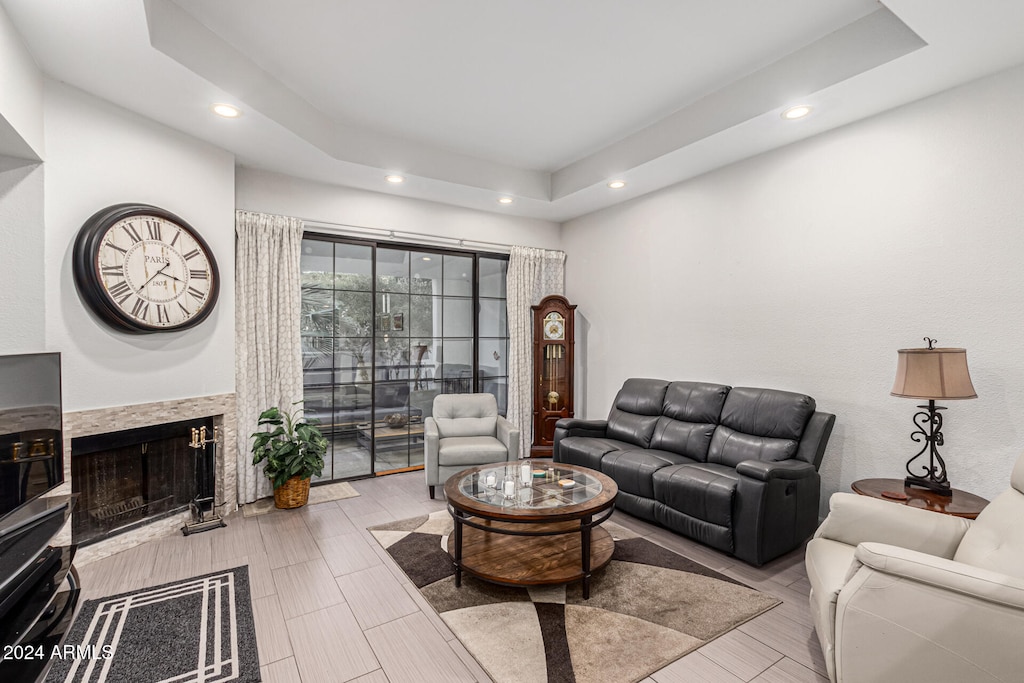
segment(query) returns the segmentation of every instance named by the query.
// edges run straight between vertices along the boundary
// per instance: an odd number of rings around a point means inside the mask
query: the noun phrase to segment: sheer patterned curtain
[[[301,285],[300,268],[303,222],[296,218],[241,211],[236,211],[236,283],[235,358],[238,443],[237,463],[239,503],[248,503],[272,494],[272,485],[259,466],[252,466],[250,434],[257,430],[258,415],[269,407],[278,406],[283,410],[294,410],[293,404],[303,398],[300,328]]]
[[[507,307],[510,339],[509,364],[509,399],[507,419],[520,429],[520,457],[527,457],[533,438],[532,428],[533,406],[532,317],[531,306],[538,304],[545,296],[564,293],[564,265],[566,256],[564,252],[517,246],[512,246],[507,274]]]

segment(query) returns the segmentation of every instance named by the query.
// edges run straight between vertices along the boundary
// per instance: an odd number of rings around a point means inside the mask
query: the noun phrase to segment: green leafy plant
[[[258,425],[273,429],[252,433],[253,443],[252,449],[254,466],[264,461],[264,473],[271,479],[275,490],[292,477],[297,476],[303,479],[321,475],[328,442],[316,425],[318,420],[306,420],[302,415],[302,409],[298,408],[292,413],[283,412],[277,407],[273,407],[260,414]]]

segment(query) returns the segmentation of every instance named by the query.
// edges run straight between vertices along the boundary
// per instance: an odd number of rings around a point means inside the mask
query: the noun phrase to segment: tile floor
[[[491,680],[368,533],[365,527],[444,509],[444,500],[430,500],[420,471],[352,482],[361,496],[248,518],[236,513],[228,518],[228,527],[188,537],[178,535],[156,540],[79,568],[85,599],[146,587],[248,563],[262,677],[265,682],[339,683],[345,681],[438,683]],[[809,588],[801,549],[762,568],[754,568],[618,511],[611,519],[652,540],[783,600],[782,604],[651,675],[644,683],[739,682],[825,682],[825,665],[812,627],[807,602]]]

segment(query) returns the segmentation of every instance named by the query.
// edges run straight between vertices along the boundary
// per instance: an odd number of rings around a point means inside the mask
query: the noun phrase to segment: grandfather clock
[[[530,451],[531,457],[551,457],[555,424],[560,418],[573,417],[574,353],[574,313],[576,306],[571,304],[563,296],[553,295],[544,298],[539,305],[533,306],[534,372],[536,383],[534,391],[533,439]]]

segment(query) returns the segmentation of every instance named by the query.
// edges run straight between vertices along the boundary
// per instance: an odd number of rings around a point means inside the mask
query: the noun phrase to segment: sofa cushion
[[[708,463],[696,463],[666,467],[654,472],[652,476],[654,498],[668,507],[687,515],[719,526],[732,527],[733,500],[738,482],[738,476],[732,468]]]
[[[496,436],[497,414],[496,398],[490,394],[443,394],[435,397],[432,412],[441,437],[482,436],[480,435]]]
[[[795,440],[800,439],[809,418],[815,412],[816,406],[814,399],[809,396],[785,391],[742,387],[736,387],[730,391],[722,410],[720,423],[737,431],[757,436]]]
[[[609,415],[606,433],[609,438],[626,442],[644,448],[648,448],[662,409],[668,382],[663,380],[636,378],[627,380],[617,394]]]
[[[709,522],[678,511],[658,501],[653,501],[654,507],[654,520],[659,524],[665,527],[703,544],[730,554],[734,554],[733,531],[731,527],[714,524]]]
[[[559,443],[558,461],[581,466],[600,471],[602,458],[607,453],[618,450],[628,450],[634,448],[633,444],[628,444],[624,442],[611,439],[592,437],[575,436],[561,439]]]
[[[953,558],[958,562],[1024,579],[1024,527],[1020,523],[1024,516],[1024,496],[1013,487],[997,496],[984,509],[968,528]],[[1014,472],[1024,463],[1024,458],[1020,458]]]
[[[650,446],[657,449],[674,452],[700,462],[706,461],[710,445],[715,429],[715,425],[687,422],[662,416],[658,419],[651,441]]]
[[[678,382],[670,382],[666,390],[661,414],[672,419],[694,423],[717,424],[720,420],[723,407],[730,390],[726,385],[696,382]]]
[[[491,436],[469,436],[467,437],[445,438],[439,439],[438,454],[438,464],[443,467],[458,466],[475,466],[485,462],[498,462],[507,460],[507,450],[504,444],[496,438]]]
[[[779,461],[789,459],[796,455],[804,428],[816,407],[813,399],[805,395],[775,390],[738,387],[730,391],[723,407],[721,421],[712,438],[707,461],[733,467],[745,460]]]
[[[764,437],[747,434],[719,425],[716,429],[709,448],[708,462],[734,467],[741,462],[752,459],[773,462],[793,458],[797,451],[799,442],[793,440]]]
[[[654,498],[652,475],[661,468],[684,463],[693,463],[694,461],[679,454],[652,449],[634,449],[608,452],[601,460],[601,471],[615,480],[619,489],[645,498]]]

